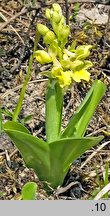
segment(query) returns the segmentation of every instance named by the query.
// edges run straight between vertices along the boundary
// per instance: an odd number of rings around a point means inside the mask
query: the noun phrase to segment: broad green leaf
[[[49,173],[50,166],[49,155],[49,147],[47,143],[40,139],[31,135],[26,131],[28,131],[24,126],[19,123],[13,122],[6,122],[4,126],[4,130],[8,135],[19,150],[27,166],[34,169],[37,174],[41,180],[46,180],[47,173]]]
[[[19,131],[30,134],[30,131],[25,127],[21,124],[17,122],[11,121],[7,121],[9,122],[6,122],[4,126],[4,130],[12,130]]]
[[[53,142],[49,144],[50,150],[51,171],[52,172],[53,180],[54,186],[58,185],[58,180],[60,186],[63,182],[63,180],[69,168],[71,163],[78,158],[89,149],[100,142],[103,138],[103,136],[98,136],[100,137],[93,137],[75,138],[68,138],[62,139],[58,141]]]
[[[25,184],[22,189],[22,196],[23,200],[35,200],[36,197],[37,185],[35,182],[29,182]]]
[[[71,163],[76,159],[82,155],[85,151],[89,149],[100,141],[103,137],[104,136],[93,138],[94,137],[76,138],[68,138],[62,139],[58,141],[52,142],[49,144],[36,137],[34,137],[28,133],[26,128],[19,123],[13,122],[6,122],[4,126],[4,130],[15,144],[19,150],[27,166],[34,169],[40,180],[43,181],[47,182],[51,185],[50,186],[54,188],[62,184],[65,176],[69,168]]]
[[[66,128],[62,134],[61,136],[62,138],[71,137],[82,137],[84,135],[88,125],[95,111],[97,106],[100,101],[106,90],[106,85],[102,82],[100,80],[96,80],[93,84],[91,88],[83,101],[73,116],[70,120]]]
[[[61,128],[62,115],[63,99],[63,91],[60,87],[58,83],[49,83],[46,96],[46,133],[47,141],[48,143],[53,141],[57,140],[60,134]]]

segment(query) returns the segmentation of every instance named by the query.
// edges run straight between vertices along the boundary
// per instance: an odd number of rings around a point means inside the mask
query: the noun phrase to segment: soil
[[[0,200],[19,200],[21,197],[21,189],[24,184],[29,181],[35,181],[38,185],[37,199],[47,200],[64,199],[62,200],[77,199],[93,199],[99,188],[97,175],[101,179],[102,187],[104,186],[103,177],[105,171],[106,163],[110,164],[110,7],[109,5],[90,3],[90,1],[84,2],[78,1],[80,2],[78,16],[73,16],[75,7],[71,0],[69,6],[69,7],[69,13],[72,36],[69,41],[76,40],[77,44],[92,44],[93,48],[89,59],[93,62],[94,66],[91,70],[91,81],[87,83],[74,84],[65,94],[63,116],[63,126],[64,128],[78,106],[85,96],[91,85],[95,79],[99,79],[106,83],[107,87],[107,90],[105,95],[98,106],[96,111],[87,129],[86,135],[93,135],[97,136],[103,134],[105,139],[97,146],[88,151],[80,158],[73,162],[70,170],[67,175],[61,188],[59,188],[50,195],[47,194],[43,188],[43,186],[35,174],[33,170],[26,168],[26,167],[19,152],[4,132],[0,136]],[[0,6],[1,15],[0,38],[1,36],[0,47],[0,100],[1,105],[4,110],[3,119],[3,123],[10,119],[8,111],[13,112],[18,100],[23,81],[27,70],[29,57],[32,52],[35,34],[36,22],[46,22],[44,15],[45,8],[50,7],[54,1],[20,1],[8,1],[4,0],[0,1],[1,7]],[[26,125],[33,135],[45,139],[45,94],[47,83],[47,79],[41,76],[39,72],[45,70],[45,67],[34,62],[31,78],[27,87],[25,97],[20,115],[20,119],[24,119],[27,115],[33,115]],[[98,11],[108,18],[104,22],[95,23],[94,17],[89,17],[85,16],[84,19],[80,19],[82,10],[83,16],[86,9],[88,12],[93,9]],[[65,1],[57,1],[64,10],[63,10],[65,14]],[[28,10],[26,13],[19,15],[15,18],[18,13],[23,11],[23,8]],[[42,41],[39,42],[38,47],[43,46]],[[102,146],[103,147],[96,152],[95,150]],[[108,173],[110,181],[110,170]],[[90,156],[95,152],[94,157]],[[110,192],[107,197],[110,198]]]

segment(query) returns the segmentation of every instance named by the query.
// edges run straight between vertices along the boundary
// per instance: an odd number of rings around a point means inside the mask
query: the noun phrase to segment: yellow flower
[[[83,69],[82,70],[76,71],[72,73],[72,77],[74,81],[79,82],[81,82],[81,80],[84,80],[88,82],[90,79],[90,74],[87,70]]]
[[[55,78],[59,78],[57,77],[61,76],[62,70],[62,68],[58,68],[60,67],[56,68],[58,67],[54,68],[53,68],[51,72],[51,73],[54,79]]]
[[[52,69],[51,73],[52,77],[57,79],[59,83],[61,88],[62,88],[66,87],[70,85],[72,81],[72,71],[67,70],[69,71],[63,71],[63,69],[60,63],[57,59],[54,59],[54,67]]]
[[[70,70],[71,61],[67,59],[68,60],[61,60],[61,64],[64,70]],[[66,54],[65,53],[65,55],[66,55]],[[63,58],[64,58],[64,57],[63,56]]]
[[[90,49],[93,47],[90,45],[82,45],[77,47],[75,52],[76,56],[76,59],[84,59],[89,56],[90,52]]]
[[[74,60],[76,61],[72,61],[71,60],[70,65],[71,70],[76,71],[82,69],[82,68],[84,64],[84,62],[80,60]]]
[[[70,86],[70,85],[72,82],[71,71],[66,71],[64,72],[62,71],[60,76],[58,76],[58,81],[60,85],[61,88],[64,88]]]
[[[35,52],[34,55],[34,56],[39,63],[42,64],[48,63],[52,62],[52,58],[50,56],[46,51],[42,50],[39,50]]]
[[[50,19],[51,17],[51,10],[47,8],[45,12],[45,17],[46,15],[47,19]]]
[[[72,75],[73,80],[77,82],[81,82],[81,80],[84,80],[88,82],[90,78],[90,73],[86,70],[92,67],[93,65],[91,61],[83,60],[84,61],[78,60],[74,60],[76,61],[71,62],[71,66],[70,67],[73,72]]]
[[[61,74],[63,70],[61,65],[59,61],[55,58],[53,62],[53,67],[51,71],[51,73],[54,79],[55,78],[56,78],[61,75]]]
[[[93,65],[94,64],[90,61],[86,60],[85,59],[83,69],[88,69],[92,67]]]

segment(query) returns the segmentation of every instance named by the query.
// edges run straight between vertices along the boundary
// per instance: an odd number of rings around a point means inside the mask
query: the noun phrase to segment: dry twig
[[[66,13],[66,24],[69,25],[69,11],[68,0],[65,0]]]
[[[94,151],[87,159],[81,166],[81,169],[94,157],[97,153],[98,152],[103,148],[110,143],[110,141],[106,141],[108,142],[105,142],[95,150]]]
[[[8,90],[2,95],[0,97],[1,101],[2,100],[7,96],[10,94],[11,94],[16,91],[22,88],[23,84],[20,85],[15,87],[15,88]],[[44,78],[46,79],[41,79],[35,80],[28,82],[28,84],[40,82],[44,82],[48,80],[49,79]]]
[[[0,26],[0,31],[1,31],[14,20],[22,15],[23,15],[33,10],[37,10],[40,9],[40,6],[36,6],[36,7],[33,8],[33,7],[24,8],[18,13],[13,16],[8,20]]]

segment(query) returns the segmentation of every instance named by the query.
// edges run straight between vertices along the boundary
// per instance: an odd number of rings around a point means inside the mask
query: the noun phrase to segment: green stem
[[[22,105],[24,98],[25,93],[28,82],[29,82],[32,70],[32,66],[34,57],[34,53],[36,50],[37,45],[39,40],[39,34],[37,30],[36,31],[35,40],[34,45],[33,54],[30,56],[28,69],[25,79],[22,89],[20,94],[19,99],[13,114],[13,121],[17,121],[18,117],[22,107]]]
[[[58,83],[54,83],[54,82],[50,80],[49,83],[47,90],[46,99],[46,132],[47,142],[49,143],[58,139],[61,132],[62,113],[63,103],[63,91],[61,87],[60,87]]]

